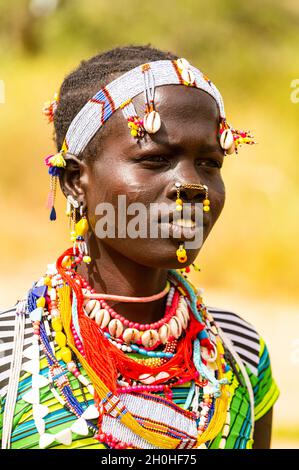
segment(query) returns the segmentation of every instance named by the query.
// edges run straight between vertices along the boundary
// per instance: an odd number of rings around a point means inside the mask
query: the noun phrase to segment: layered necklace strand
[[[84,314],[96,323],[100,331],[117,350],[121,351],[125,357],[130,354],[137,365],[150,367],[151,371],[134,378],[124,372],[117,374],[117,395],[142,393],[163,394],[168,401],[173,399],[173,388],[191,382],[190,390],[183,409],[191,409],[197,422],[198,434],[202,434],[208,427],[213,415],[217,396],[206,377],[201,377],[197,368],[183,377],[171,377],[167,370],[155,374],[155,369],[161,366],[165,366],[176,356],[180,344],[186,337],[190,321],[190,303],[184,291],[175,279],[170,277],[171,286],[167,296],[165,314],[160,321],[145,325],[130,321],[115,312],[99,294],[97,298],[90,298],[90,294],[94,293],[86,281],[73,270],[68,270],[68,274],[72,276],[81,287],[84,298]],[[42,296],[29,299],[32,304],[29,309],[35,335],[38,336],[43,351],[47,359],[52,393],[62,405],[67,407],[77,418],[73,426],[56,436],[46,433],[40,417],[35,419],[40,436],[40,448],[48,447],[55,440],[69,446],[72,439],[72,432],[85,436],[91,431],[95,438],[109,447],[123,448],[134,447],[133,443],[119,441],[93,424],[90,420],[100,417],[95,405],[88,406],[85,411],[74,395],[67,373],[71,374],[94,396],[93,386],[80,369],[80,365],[76,365],[74,355],[67,345],[67,339],[63,329],[57,292],[65,284],[60,275],[54,271],[40,280],[37,285],[47,288]],[[201,359],[208,365],[215,362],[217,329],[211,316],[207,313],[203,304],[199,304],[199,308],[209,328],[202,330],[199,336],[202,344],[206,346],[213,344],[212,349],[203,347],[206,355]],[[76,315],[75,297],[73,294],[73,313],[71,329],[77,349],[84,358],[85,352]],[[221,355],[221,366],[224,373],[228,367]],[[55,351],[53,338],[60,351]],[[218,376],[214,366],[211,373]]]

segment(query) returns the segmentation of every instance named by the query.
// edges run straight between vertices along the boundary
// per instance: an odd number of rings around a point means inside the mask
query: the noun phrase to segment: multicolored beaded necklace
[[[28,368],[32,374],[32,389],[23,399],[33,404],[33,414],[40,437],[40,448],[46,448],[55,440],[70,446],[73,433],[85,436],[91,432],[95,438],[110,448],[188,448],[201,447],[228,426],[228,403],[227,380],[223,377],[228,368],[224,358],[224,351],[213,319],[185,276],[173,270],[169,271],[168,279],[170,286],[167,295],[165,313],[160,321],[150,324],[131,322],[118,314],[101,295],[90,297],[94,292],[85,280],[75,271],[76,263],[73,248],[68,250],[57,260],[56,268],[51,269],[36,284],[28,295],[28,308],[36,339],[33,343],[32,360]],[[57,400],[78,418],[71,427],[55,435],[45,432],[44,418],[46,411],[39,403],[39,389],[41,382],[39,371],[39,344],[48,362],[50,388]],[[94,398],[94,403],[85,409],[73,393],[68,374],[72,374]],[[183,409],[173,402],[173,388],[188,384],[189,392]],[[147,416],[141,416],[146,408]],[[91,420],[98,419],[97,425]]]

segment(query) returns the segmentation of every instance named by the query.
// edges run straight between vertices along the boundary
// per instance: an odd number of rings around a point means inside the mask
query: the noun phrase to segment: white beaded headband
[[[219,108],[220,120],[219,126],[220,144],[227,155],[236,151],[239,144],[246,143],[250,144],[255,142],[247,132],[234,130],[227,125],[223,101],[220,93],[214,84],[198,69],[190,65],[186,59],[181,58],[176,60],[160,60],[138,66],[120,76],[110,83],[102,88],[85,104],[72,121],[68,129],[61,149],[57,154],[48,156],[45,160],[51,177],[50,190],[47,207],[52,208],[50,217],[51,221],[56,219],[54,204],[58,177],[66,164],[64,157],[66,153],[79,156],[83,151],[96,133],[116,110],[122,109],[132,136],[138,139],[142,138],[146,133],[155,133],[161,128],[161,119],[154,103],[155,87],[166,85],[183,85],[197,88],[206,92],[214,98]],[[144,91],[145,103],[145,113],[142,118],[137,115],[132,99]],[[52,122],[59,98],[57,93],[53,102],[46,103],[44,112]]]
[[[94,95],[79,112],[73,120],[70,125],[65,138],[65,143],[67,151],[74,155],[78,156],[85,148],[95,134],[116,110],[121,107],[143,91],[147,94],[147,78],[151,79],[153,92],[154,94],[154,87],[173,84],[192,86],[202,89],[211,95],[216,101],[218,105],[220,113],[220,117],[225,118],[224,107],[222,97],[217,89],[199,70],[194,67],[190,66],[186,60],[182,59],[176,61],[166,60],[155,61],[144,65],[136,67],[117,78]]]

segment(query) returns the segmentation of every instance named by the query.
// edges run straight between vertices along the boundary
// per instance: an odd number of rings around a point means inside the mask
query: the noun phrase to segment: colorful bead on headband
[[[220,144],[226,154],[237,153],[237,147],[242,143],[251,144],[255,142],[248,132],[231,129],[226,120],[223,101],[220,93],[214,84],[198,69],[190,65],[186,59],[181,58],[177,60],[160,60],[138,66],[120,76],[99,90],[83,107],[75,117],[68,128],[62,147],[58,154],[47,157],[45,162],[48,167],[51,178],[48,205],[51,209],[50,219],[55,221],[56,215],[54,206],[57,183],[60,173],[66,165],[64,158],[65,152],[79,157],[95,134],[116,110],[121,108],[124,115],[127,120],[131,135],[135,138],[140,139],[147,133],[157,133],[161,126],[161,117],[155,106],[155,88],[164,85],[181,85],[194,87],[204,91],[214,98],[218,105],[220,117],[220,127],[219,132]],[[132,101],[133,98],[144,91],[145,103],[145,113],[143,117],[138,116]],[[51,121],[53,120],[58,98],[45,107],[44,111]]]

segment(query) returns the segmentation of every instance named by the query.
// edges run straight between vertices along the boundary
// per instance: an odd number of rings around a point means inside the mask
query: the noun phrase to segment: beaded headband
[[[248,132],[238,131],[229,127],[226,119],[223,101],[220,93],[214,84],[198,69],[190,65],[186,59],[181,58],[177,60],[160,60],[138,66],[120,76],[99,90],[83,107],[75,117],[68,128],[61,150],[57,154],[46,157],[45,162],[48,167],[51,178],[48,202],[48,207],[51,208],[50,219],[55,221],[56,215],[54,204],[58,177],[66,164],[64,156],[67,153],[77,156],[81,154],[96,133],[116,110],[121,109],[124,116],[127,120],[131,135],[137,139],[141,139],[146,133],[153,134],[161,128],[161,119],[154,103],[155,87],[166,85],[183,85],[197,88],[206,92],[214,98],[218,105],[220,117],[220,126],[219,130],[220,144],[226,154],[237,153],[237,146],[243,143],[251,144],[255,143]],[[132,99],[144,91],[145,103],[145,113],[141,119],[137,114]],[[57,93],[53,101],[47,103],[43,110],[51,123],[53,119],[59,98]]]

